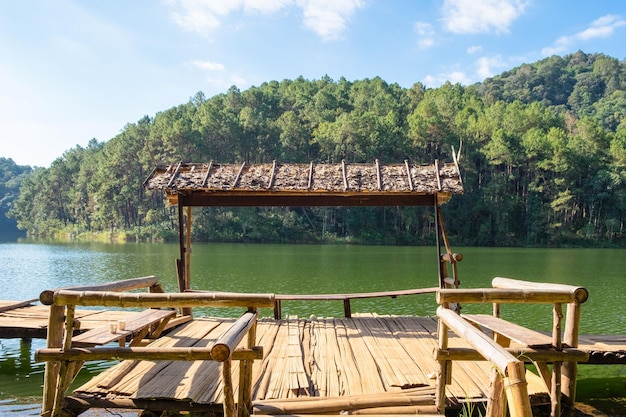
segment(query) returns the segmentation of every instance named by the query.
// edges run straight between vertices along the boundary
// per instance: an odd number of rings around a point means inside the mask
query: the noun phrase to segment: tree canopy
[[[409,89],[377,78],[352,81],[331,78],[270,81],[243,91],[233,86],[227,92],[208,98],[200,91],[187,102],[125,126],[119,135],[104,143],[92,140],[87,147],[74,147],[55,160],[49,168],[35,170],[25,178],[10,212],[21,228],[36,236],[112,231],[140,239],[170,239],[176,235],[176,212],[165,205],[162,194],[145,192],[141,184],[155,165],[177,162],[305,162],[395,162],[432,163],[435,159],[451,161],[453,149],[460,150],[465,193],[444,206],[447,228],[457,245],[623,245],[626,213],[626,63],[604,55],[579,52],[562,57],[554,56],[532,64],[525,64],[475,85],[445,84],[438,88],[427,88],[418,82]],[[249,209],[216,208],[197,211],[194,222],[194,238],[200,240],[288,242],[308,242],[338,239],[364,243],[425,244],[424,232],[433,228],[433,213],[388,206],[384,208],[277,208]]]

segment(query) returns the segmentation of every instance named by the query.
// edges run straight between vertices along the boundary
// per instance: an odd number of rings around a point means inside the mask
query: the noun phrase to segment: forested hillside
[[[19,232],[15,220],[8,218],[6,215],[12,206],[14,200],[18,198],[20,186],[23,179],[33,170],[28,166],[19,166],[11,159],[0,157],[0,238],[4,235],[12,235]]]
[[[234,86],[225,93],[208,98],[199,92],[186,103],[127,125],[118,136],[104,143],[92,140],[86,148],[78,147],[68,150],[47,169],[37,169],[22,184],[20,196],[11,212],[20,226],[34,236],[112,232],[139,239],[167,239],[176,236],[176,212],[165,205],[161,194],[145,192],[141,184],[155,165],[183,160],[190,162],[310,162],[371,162],[377,158],[386,163],[404,161],[431,163],[435,159],[451,161],[452,147],[460,151],[465,193],[444,206],[447,227],[455,245],[623,245],[626,210],[626,63],[604,55],[578,52],[564,57],[554,57],[515,68],[480,84],[467,86],[448,84],[430,90],[418,83],[407,89],[378,78],[353,81],[331,78],[272,81],[241,91]],[[430,211],[390,207],[382,208],[213,209],[195,210],[194,240],[296,242],[339,240],[367,243],[412,244],[426,243],[423,236],[434,224]]]

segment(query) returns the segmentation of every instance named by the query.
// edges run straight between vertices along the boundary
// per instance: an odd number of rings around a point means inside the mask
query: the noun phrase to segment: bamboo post
[[[185,288],[185,271],[186,267],[185,262],[185,237],[184,216],[184,212],[183,199],[179,197],[178,200],[178,209],[179,231],[179,241],[180,257],[177,263],[178,283],[179,291],[183,292]]]
[[[560,417],[561,413],[561,361],[554,361],[553,366],[551,384],[551,417]],[[552,344],[557,351],[562,351],[561,320],[562,322],[562,305],[559,303],[555,303],[553,309],[553,340]]]
[[[450,366],[452,362],[444,359],[438,359],[437,376],[436,382],[435,405],[440,414],[445,414],[446,394],[446,385],[448,385],[451,378]],[[447,350],[448,346],[448,328],[442,320],[438,320],[438,350],[441,351]]]
[[[234,393],[232,377],[231,360],[229,359],[222,363],[222,376],[224,388],[223,392],[224,400],[224,417],[236,417],[236,412],[234,398]]]
[[[562,386],[563,401],[565,401],[565,408],[562,414],[567,417],[572,413],[576,395],[577,362],[572,361],[562,363]],[[579,327],[581,312],[581,305],[577,302],[567,304],[567,313],[566,317],[563,342],[572,348],[578,348],[579,339]]]
[[[48,417],[52,415],[55,400],[55,396],[57,385],[57,381],[59,374],[60,362],[56,361],[46,362],[44,374],[44,385],[43,394],[41,416]],[[51,305],[49,313],[47,344],[47,348],[61,348],[63,344],[63,331],[65,307],[61,306]]]
[[[55,397],[53,409],[53,416],[57,416],[62,415],[63,400],[68,389],[76,373],[75,364],[68,360],[65,360],[60,363],[55,392]],[[68,305],[65,310],[65,318],[63,350],[66,351],[71,349],[72,339],[74,327],[75,305]]]
[[[527,385],[525,378],[526,369],[523,362],[519,361],[515,362],[509,362],[506,368],[507,374],[504,378],[504,388],[509,406],[508,408],[511,417],[532,417],[532,412],[529,399]]]
[[[186,240],[185,249],[185,286],[184,290],[190,289],[190,268],[191,246],[191,227],[192,219],[191,206],[187,206],[186,221],[186,232],[185,236]]]
[[[240,373],[238,405],[238,417],[249,417],[252,407],[252,376],[253,360],[242,360],[240,367]],[[252,349],[256,346],[256,337],[257,321],[255,318],[254,322],[248,331],[247,348]],[[257,313],[255,309],[251,309],[252,312]]]
[[[502,374],[496,369],[492,367],[491,371],[488,403],[487,401],[486,417],[502,417],[506,416],[506,398],[504,395],[504,383]]]

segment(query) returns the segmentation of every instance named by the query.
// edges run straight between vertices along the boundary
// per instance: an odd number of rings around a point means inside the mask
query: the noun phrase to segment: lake
[[[194,244],[191,269],[192,288],[242,292],[317,293],[365,292],[437,286],[436,250],[432,247],[411,247],[324,245]],[[150,275],[157,275],[167,291],[176,291],[175,262],[180,250],[175,244],[41,243],[25,241],[0,243],[0,286],[3,300],[23,300],[36,298],[43,289],[92,284]],[[623,249],[547,249],[458,247],[453,249],[465,256],[459,264],[459,275],[464,288],[487,286],[495,276],[585,286],[590,292],[589,301],[583,305],[581,333],[626,334],[626,308],[623,302],[626,291],[623,284],[626,268],[626,257]],[[41,340],[33,340],[31,344],[15,339],[0,339],[0,415],[38,415],[44,364],[33,363],[33,351],[46,343]],[[582,365],[580,374],[579,399],[603,396],[626,397],[626,366],[586,366]],[[437,307],[432,294],[390,299],[353,300],[352,311],[385,314],[433,315]],[[342,302],[307,303],[301,302],[283,302],[283,315],[310,316],[342,316]],[[509,306],[503,314],[515,314],[525,324],[545,330],[551,329],[551,310],[528,311],[521,306]],[[79,384],[111,363],[91,363],[78,379]]]

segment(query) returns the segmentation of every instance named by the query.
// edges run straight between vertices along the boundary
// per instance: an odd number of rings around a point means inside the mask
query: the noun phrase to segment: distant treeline
[[[377,78],[354,81],[329,79],[272,81],[241,91],[233,86],[225,93],[208,98],[199,92],[188,102],[126,126],[118,136],[104,143],[92,140],[87,147],[70,148],[49,167],[36,169],[23,180],[20,192],[10,212],[20,227],[33,236],[75,235],[112,232],[139,239],[173,239],[177,234],[176,210],[166,206],[162,194],[144,191],[141,184],[156,164],[187,162],[326,162],[398,162],[431,163],[435,160],[452,161],[452,148],[461,149],[461,165],[465,192],[444,206],[447,229],[455,245],[540,246],[585,245],[623,245],[626,210],[626,63],[604,55],[579,52],[563,57],[554,56],[532,64],[526,64],[469,87],[447,83],[438,88],[425,88],[420,82],[407,89]],[[197,240],[271,242],[307,242],[340,240],[372,244],[418,244],[432,242],[433,212],[421,209],[388,207],[384,208],[216,208],[195,210],[193,236]]]

